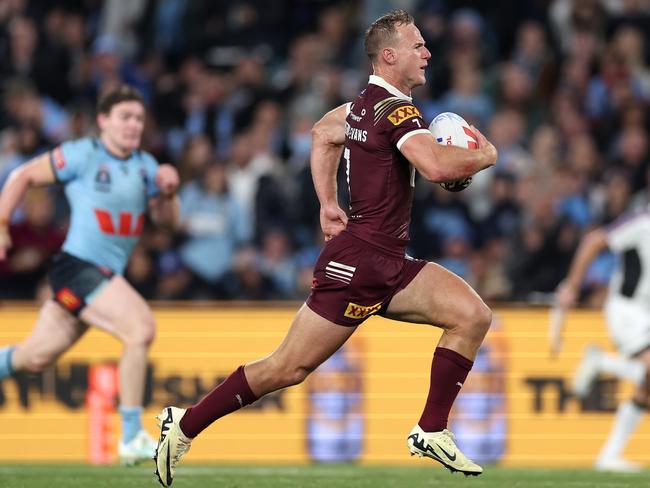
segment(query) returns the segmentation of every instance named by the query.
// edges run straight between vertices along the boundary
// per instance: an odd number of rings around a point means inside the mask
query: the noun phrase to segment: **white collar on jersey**
[[[375,75],[370,75],[369,79],[369,83],[377,85],[382,87],[395,96],[406,100],[412,103],[412,97],[408,96],[379,76]]]

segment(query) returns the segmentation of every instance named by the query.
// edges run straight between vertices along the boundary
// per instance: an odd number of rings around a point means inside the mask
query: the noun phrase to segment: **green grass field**
[[[543,470],[509,469],[489,467],[483,476],[469,478],[434,467],[376,467],[341,465],[325,466],[277,466],[241,465],[231,466],[209,465],[203,466],[188,465],[180,467],[173,488],[206,487],[233,488],[321,488],[344,487],[349,488],[408,487],[439,487],[506,488],[512,487],[531,488],[597,488],[650,487],[650,471],[642,474],[609,474],[583,470]],[[5,488],[103,488],[160,487],[152,474],[153,467],[126,468],[117,466],[97,467],[82,465],[0,464],[0,487]]]

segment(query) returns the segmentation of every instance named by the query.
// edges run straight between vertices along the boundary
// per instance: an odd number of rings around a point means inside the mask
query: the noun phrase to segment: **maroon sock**
[[[424,410],[418,424],[426,432],[433,432],[440,431],[446,428],[449,414],[453,403],[474,362],[454,351],[446,348],[438,347],[435,351],[431,366],[430,389]]]
[[[194,406],[187,409],[180,422],[180,428],[187,437],[194,438],[216,420],[259,399],[251,390],[244,372],[244,366],[242,365]]]

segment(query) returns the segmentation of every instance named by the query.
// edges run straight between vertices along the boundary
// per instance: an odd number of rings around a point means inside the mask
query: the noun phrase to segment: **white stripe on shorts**
[[[349,271],[353,273],[357,269],[354,267],[333,261],[330,261],[327,266],[330,266],[336,268]]]
[[[350,284],[351,280],[349,279],[345,279],[335,275],[329,274],[331,273],[326,272],[325,275],[326,277],[336,281],[342,282],[346,284]]]
[[[338,278],[347,282],[351,282],[352,276],[347,276],[328,269],[325,270],[326,275],[334,276]]]
[[[330,272],[351,278],[352,278],[353,274],[353,273],[341,270],[337,268],[332,267],[328,265],[327,267],[326,265],[326,271]]]

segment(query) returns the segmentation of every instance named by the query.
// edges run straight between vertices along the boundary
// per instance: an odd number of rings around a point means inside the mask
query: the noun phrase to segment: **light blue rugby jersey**
[[[65,185],[65,193],[71,209],[70,227],[62,249],[72,255],[110,269],[115,273],[122,274],[132,251],[142,230],[148,199],[159,192],[154,179],[159,164],[151,155],[143,151],[135,151],[128,159],[121,159],[109,153],[101,141],[94,138],[84,138],[66,142],[52,150],[51,161],[57,180]]]

